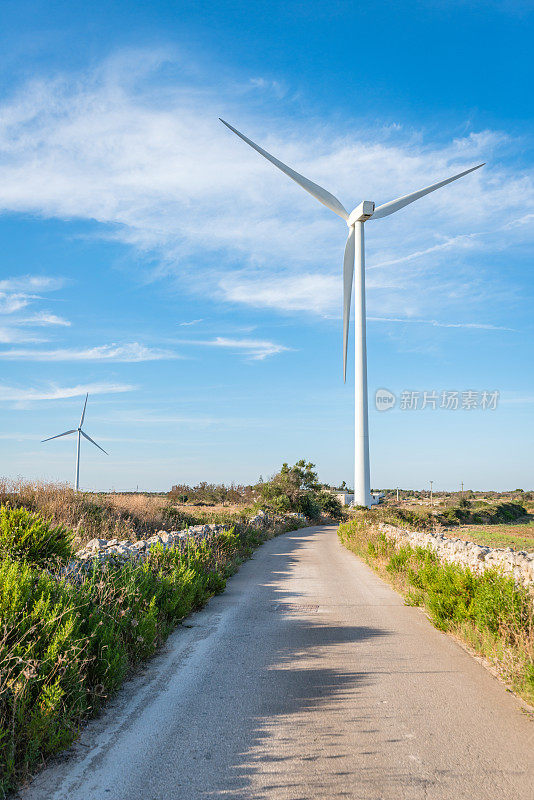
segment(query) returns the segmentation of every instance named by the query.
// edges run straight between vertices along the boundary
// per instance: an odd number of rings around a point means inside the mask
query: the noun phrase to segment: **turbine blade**
[[[53,439],[62,437],[76,432],[78,430],[76,429],[72,429],[57,435],[50,437],[44,440],[41,440],[41,443],[52,440]]]
[[[350,311],[355,259],[355,229],[353,225],[349,231],[344,254],[343,275],[343,371],[344,383],[346,380],[346,373],[348,342]]]
[[[309,180],[273,156],[253,142],[224,120],[219,118],[222,123],[250,146],[323,204],[346,221],[349,215],[345,208],[337,198],[325,189]]]
[[[108,453],[93,440],[82,430],[81,429],[81,434],[89,441],[99,449],[107,455],[109,455]]]
[[[484,166],[484,163],[478,165],[437,183],[415,192],[389,202],[378,207],[372,215],[371,219],[379,219],[387,216],[410,204],[416,200],[456,180]]]
[[[87,392],[86,396],[82,414],[79,427],[81,428],[83,424],[84,420],[85,413],[87,404],[88,397],[88,393]]]

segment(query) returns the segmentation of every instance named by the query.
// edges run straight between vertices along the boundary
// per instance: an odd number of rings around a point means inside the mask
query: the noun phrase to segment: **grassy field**
[[[491,500],[477,496],[467,502],[455,498],[445,497],[435,498],[434,503],[430,505],[429,497],[415,502],[410,498],[397,503],[394,498],[390,498],[374,512],[385,522],[418,529],[439,530],[450,538],[459,538],[495,548],[511,548],[518,550],[534,551],[534,507],[532,502],[504,494]]]
[[[492,525],[468,525],[446,530],[446,535],[456,538],[460,538],[490,547],[503,548],[509,547],[530,552],[534,550],[534,518],[530,515],[523,520],[515,523]]]

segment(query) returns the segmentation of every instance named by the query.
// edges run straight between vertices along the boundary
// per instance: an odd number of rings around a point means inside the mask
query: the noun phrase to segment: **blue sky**
[[[382,203],[485,160],[488,166],[391,217],[366,225],[372,486],[424,486],[433,478],[435,488],[526,488],[533,485],[534,403],[532,296],[533,292],[532,4],[525,2],[376,2],[371,4],[276,2],[19,2],[3,2],[0,14],[0,360],[0,474],[71,481],[76,443],[70,438],[41,444],[40,439],[77,425],[85,391],[90,393],[85,430],[111,454],[107,457],[88,444],[82,452],[81,486],[92,489],[165,489],[178,482],[253,481],[302,456],[316,462],[323,481],[352,483],[353,433],[353,370],[344,386],[341,369],[341,266],[346,231],[341,221],[244,145],[217,121],[221,115],[287,163],[335,193],[349,209],[365,198]],[[401,392],[444,392],[500,392],[497,409],[401,409]],[[399,398],[394,409],[378,413],[372,400],[378,388],[387,388]]]

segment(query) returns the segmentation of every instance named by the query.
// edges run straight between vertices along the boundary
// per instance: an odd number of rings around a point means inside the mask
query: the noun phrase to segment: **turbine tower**
[[[355,467],[354,504],[371,507],[368,422],[367,358],[366,347],[365,269],[364,222],[384,218],[426,195],[484,166],[480,164],[429,186],[376,207],[372,201],[362,201],[350,214],[335,196],[320,186],[312,182],[267,152],[228,123],[219,118],[225,126],[329,209],[345,220],[349,230],[345,248],[343,270],[343,376],[346,381],[346,371],[350,310],[354,270],[356,264],[355,301]]]
[[[80,421],[78,428],[69,430],[57,435],[48,438],[41,441],[43,442],[69,435],[73,433],[77,433],[76,467],[75,476],[75,491],[79,491],[79,477],[81,436],[82,436],[107,455],[109,454],[82,430],[88,398],[88,394],[87,392]]]

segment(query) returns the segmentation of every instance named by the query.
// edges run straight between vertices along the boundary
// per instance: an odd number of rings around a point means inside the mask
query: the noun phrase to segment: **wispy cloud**
[[[42,300],[42,295],[32,293],[37,290],[42,293],[56,291],[64,285],[64,280],[53,277],[25,275],[21,277],[4,279],[0,281],[0,318],[3,318],[0,330],[0,343],[9,344],[47,341],[40,336],[18,330],[22,328],[55,326],[68,327],[71,323],[62,317],[45,311],[29,312],[28,306]]]
[[[18,329],[17,327],[7,326],[0,326],[0,343],[4,344],[39,343],[45,341],[42,337],[38,337],[23,330]]]
[[[92,395],[118,393],[133,391],[135,387],[131,385],[116,383],[90,383],[68,387],[51,384],[44,387],[17,387],[0,384],[0,402],[12,402],[21,403],[65,399],[83,396],[87,393]]]
[[[280,344],[264,340],[242,339],[234,339],[222,337],[217,337],[211,340],[183,340],[183,344],[204,346],[211,347],[225,348],[239,352],[245,352],[248,358],[252,360],[263,360],[268,357],[274,355],[290,350],[290,348]]]
[[[421,250],[416,251],[402,256],[374,264],[366,265],[366,270],[377,269],[410,262],[414,260],[450,249],[469,249],[473,247],[476,240],[484,234],[478,233],[472,233],[470,234],[465,234],[448,238],[444,241]]]
[[[250,305],[256,307],[263,307],[289,311],[313,311],[317,313],[324,313],[336,307],[341,297],[341,289],[339,281],[335,276],[322,274],[280,275],[276,277],[254,274],[229,276],[221,279],[218,286],[227,301]]]
[[[180,323],[179,322],[179,326],[184,326],[188,327],[189,326],[193,326],[202,322],[204,320],[200,318],[201,319],[197,319],[189,321],[184,321]]]
[[[24,294],[0,292],[0,314],[12,314],[26,307],[31,301],[32,297]]]
[[[191,94],[189,73],[158,90],[158,74],[166,55],[138,52],[109,61],[87,73],[32,81],[2,104],[0,131],[0,209],[66,219],[91,219],[101,224],[101,234],[157,255],[156,275],[177,277],[190,291],[218,293],[219,299],[280,310],[331,313],[340,306],[341,264],[345,232],[342,223],[219,124],[220,112],[278,157],[339,196],[349,208],[365,196],[382,203],[484,159],[499,164],[468,176],[370,229],[368,261],[378,278],[370,293],[396,314],[408,305],[420,314],[429,300],[440,299],[442,258],[454,256],[456,270],[469,267],[465,255],[473,247],[488,249],[533,237],[528,225],[516,225],[503,232],[473,236],[472,231],[495,231],[503,218],[526,218],[534,208],[534,182],[528,170],[507,169],[498,154],[513,145],[507,136],[492,130],[472,132],[446,143],[428,140],[403,126],[346,128],[296,124],[291,132],[271,120],[252,115],[235,85],[224,94],[197,87]],[[249,90],[278,89],[269,78],[260,77],[248,82]],[[395,287],[381,276],[397,265]],[[25,291],[40,292],[35,282],[27,282]],[[424,282],[412,280],[425,265]],[[469,297],[477,299],[474,285]],[[326,291],[320,298],[314,289]]]
[[[0,351],[0,360],[59,362],[68,361],[93,361],[136,362],[175,359],[183,357],[176,353],[168,350],[147,347],[136,342],[120,345],[112,344],[83,349],[69,348],[60,348],[52,350],[26,349],[16,349]]]
[[[62,278],[47,276],[24,275],[26,276],[13,277],[0,280],[0,292],[15,292],[30,293],[55,291],[61,288],[65,285],[65,280]]]
[[[402,318],[380,317],[368,316],[366,320],[374,322],[396,323],[409,324],[423,324],[430,325],[434,327],[447,328],[475,329],[482,330],[507,331],[513,331],[514,329],[507,327],[487,323],[469,322],[449,322],[432,319]]]
[[[31,316],[20,319],[16,322],[17,325],[38,326],[53,326],[70,327],[71,323],[70,321],[57,315],[45,312],[39,312]]]

